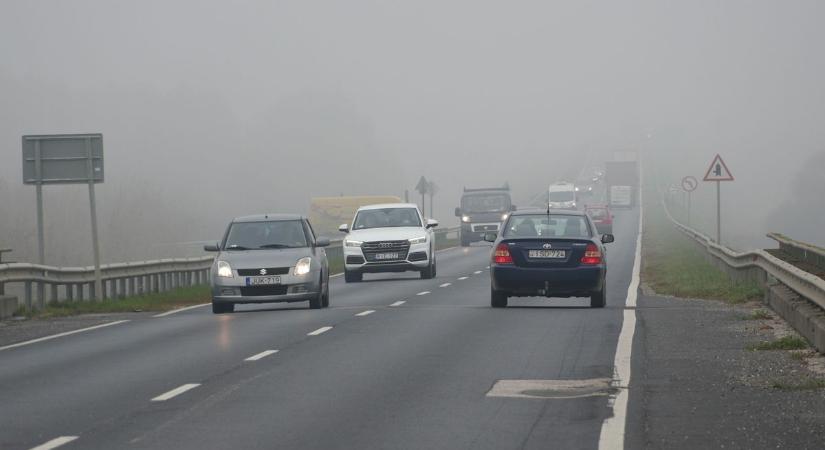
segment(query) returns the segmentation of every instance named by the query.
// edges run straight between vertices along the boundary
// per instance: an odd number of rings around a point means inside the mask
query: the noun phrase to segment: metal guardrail
[[[767,237],[779,242],[780,251],[821,270],[825,273],[825,249],[817,246],[792,239],[779,233],[767,233]]]
[[[761,249],[742,252],[737,252],[715,242],[704,234],[677,221],[671,214],[664,196],[661,200],[665,212],[670,221],[681,231],[693,239],[698,245],[703,246],[710,255],[727,267],[739,271],[751,269],[763,270],[764,275],[751,276],[745,275],[751,278],[755,278],[765,285],[770,277],[783,284],[792,290],[816,304],[821,308],[825,309],[825,280],[778,258]]]
[[[129,296],[163,292],[180,287],[208,283],[213,256],[164,259],[158,260],[101,265],[103,284],[102,298],[121,298]],[[77,301],[96,298],[95,288],[94,267],[58,267],[25,263],[0,263],[0,296],[4,293],[6,284],[15,283],[22,283],[24,287],[24,295],[20,300],[28,309],[41,308],[49,302],[65,301]],[[342,240],[334,240],[327,251],[328,257],[343,259],[342,250]],[[459,230],[455,228],[436,229],[435,234],[443,238]]]

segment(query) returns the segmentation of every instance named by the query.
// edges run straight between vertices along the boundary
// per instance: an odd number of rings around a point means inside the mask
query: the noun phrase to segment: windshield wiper
[[[233,244],[226,247],[226,250],[250,250],[249,248],[242,246]]]
[[[271,249],[288,248],[292,248],[292,246],[284,244],[264,244],[266,245],[262,245],[258,248],[263,249]]]

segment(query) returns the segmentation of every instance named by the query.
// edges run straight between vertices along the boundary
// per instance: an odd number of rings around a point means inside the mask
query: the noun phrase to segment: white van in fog
[[[548,193],[548,203],[550,208],[555,209],[577,209],[575,186],[569,182],[561,181],[549,186]]]

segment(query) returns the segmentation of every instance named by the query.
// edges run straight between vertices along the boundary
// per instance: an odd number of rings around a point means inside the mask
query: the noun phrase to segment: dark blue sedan
[[[533,296],[556,297],[591,297],[590,306],[597,308],[605,307],[605,278],[607,268],[605,250],[603,244],[613,242],[614,238],[612,234],[599,235],[593,222],[585,213],[578,211],[563,211],[519,210],[511,214],[499,235],[492,233],[485,234],[485,240],[494,243],[491,266],[491,306],[499,308],[508,306],[508,297]]]

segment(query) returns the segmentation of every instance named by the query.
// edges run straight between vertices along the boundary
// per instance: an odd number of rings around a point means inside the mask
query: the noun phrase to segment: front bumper
[[[317,297],[321,291],[320,270],[314,270],[305,275],[281,275],[281,284],[262,287],[255,292],[246,285],[247,276],[239,276],[235,271],[235,276],[231,278],[219,277],[213,274],[211,288],[213,301],[220,303],[249,303],[294,302],[306,301]],[[266,292],[268,289],[271,293]]]
[[[407,254],[407,259],[403,260],[375,262],[367,262],[363,252],[360,247],[344,247],[343,252],[346,270],[350,272],[373,273],[415,271],[421,271],[429,267],[431,258],[430,243],[411,244]],[[421,259],[417,259],[413,256],[422,254],[426,256]],[[356,263],[353,261],[361,261]]]
[[[517,296],[577,297],[583,297],[590,296],[593,292],[601,290],[604,285],[606,269],[604,265],[588,266],[583,266],[572,268],[542,268],[520,267],[509,265],[493,265],[490,270],[493,290],[508,292],[508,295]]]

